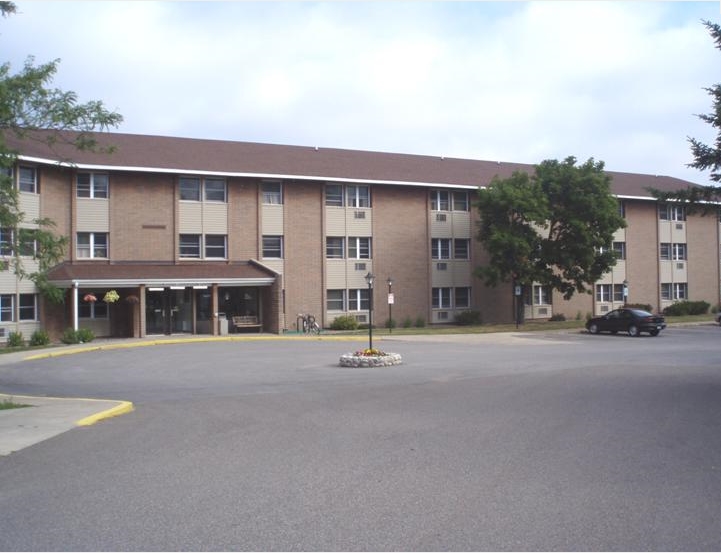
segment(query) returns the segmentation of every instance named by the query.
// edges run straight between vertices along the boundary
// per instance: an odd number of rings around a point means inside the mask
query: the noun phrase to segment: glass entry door
[[[162,290],[147,290],[146,295],[146,334],[160,334],[193,333],[192,320],[192,288],[176,289],[166,288]]]

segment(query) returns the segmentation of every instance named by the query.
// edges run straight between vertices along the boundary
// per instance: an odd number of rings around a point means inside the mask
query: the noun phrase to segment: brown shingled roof
[[[58,143],[51,149],[41,141],[22,140],[6,135],[6,142],[25,157],[55,161],[70,160],[81,167],[98,166],[112,168],[186,173],[207,172],[231,175],[249,175],[286,177],[302,179],[347,180],[434,185],[485,186],[496,176],[506,177],[517,171],[533,172],[533,165],[431,156],[242,142],[114,133],[93,133],[100,145],[116,147],[112,154],[101,154],[76,150],[68,144]],[[696,185],[687,181],[671,177],[615,172],[608,171],[612,178],[612,192],[619,196],[650,197],[647,186],[667,191],[673,191]]]

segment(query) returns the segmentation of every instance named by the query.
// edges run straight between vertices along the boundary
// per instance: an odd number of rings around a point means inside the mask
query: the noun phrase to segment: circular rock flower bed
[[[402,363],[401,355],[397,353],[387,353],[375,348],[368,348],[352,353],[343,354],[340,359],[340,366],[345,367],[379,367],[397,365]]]

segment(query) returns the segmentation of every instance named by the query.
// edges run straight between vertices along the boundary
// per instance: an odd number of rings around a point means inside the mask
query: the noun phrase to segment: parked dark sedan
[[[666,327],[665,317],[658,315],[654,315],[644,310],[632,308],[621,308],[612,311],[602,316],[592,318],[586,322],[586,327],[591,334],[607,331],[615,334],[620,331],[627,332],[631,336],[637,336],[642,332],[647,332],[652,336],[657,336],[661,330]]]

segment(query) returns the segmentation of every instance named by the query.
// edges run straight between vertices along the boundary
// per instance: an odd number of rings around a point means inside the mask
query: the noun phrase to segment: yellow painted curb
[[[88,426],[96,423],[101,420],[117,416],[131,412],[134,410],[134,405],[128,401],[122,401],[115,407],[84,418],[76,422],[76,425],[81,426]]]

